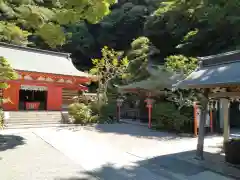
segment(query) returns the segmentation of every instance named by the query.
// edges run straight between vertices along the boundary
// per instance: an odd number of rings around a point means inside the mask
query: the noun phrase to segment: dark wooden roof
[[[219,65],[221,64],[234,62],[240,60],[240,50],[236,50],[238,51],[232,51],[228,52],[215,55],[208,56],[202,57],[198,57],[198,58],[201,63],[202,67],[206,67],[211,66]]]

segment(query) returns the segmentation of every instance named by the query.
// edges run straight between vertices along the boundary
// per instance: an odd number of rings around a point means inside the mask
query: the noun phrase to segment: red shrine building
[[[77,95],[79,91],[84,91],[88,88],[83,84],[90,82],[90,76],[86,73],[80,71],[75,68],[69,55],[69,54],[43,50],[0,43],[0,55],[7,59],[11,66],[18,74],[18,79],[8,81],[9,87],[3,90],[3,97],[9,99],[8,102],[3,104],[3,109],[6,111],[38,110],[58,111],[68,106],[72,101],[73,96]]]

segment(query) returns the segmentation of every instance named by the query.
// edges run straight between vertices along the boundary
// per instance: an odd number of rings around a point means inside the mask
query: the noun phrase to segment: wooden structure
[[[240,55],[240,51],[234,51],[225,53],[211,56],[197,58],[199,59],[199,67],[186,78],[182,81],[174,85],[175,88],[186,89],[190,88],[195,89],[203,89],[203,98],[201,102],[203,112],[206,112],[206,104],[210,101],[220,101],[220,121],[223,122],[223,130],[224,142],[228,141],[230,132],[229,123],[229,109],[230,101],[238,101],[240,98]],[[199,129],[198,143],[198,147],[203,151],[204,131],[205,118],[201,118]],[[206,100],[205,102],[204,97]]]
[[[90,82],[90,76],[86,73],[77,70],[72,63],[69,54],[42,50],[32,48],[24,47],[2,43],[0,43],[0,55],[6,58],[12,67],[18,74],[18,79],[7,81],[9,87],[3,91],[3,98],[11,98],[8,103],[3,104],[3,109],[7,111],[30,110],[60,110],[72,102],[72,97],[77,95],[79,90],[83,91],[87,90],[87,86],[81,85]]]
[[[160,96],[166,94],[166,89],[168,89],[168,90],[172,88],[172,84],[176,83],[178,80],[182,79],[182,74],[176,74],[172,72],[165,70],[165,68],[161,66],[157,69],[159,70],[152,71],[154,70],[150,70],[151,77],[145,80],[144,80],[127,85],[119,87],[119,92],[122,93],[130,93],[128,92],[139,94],[145,96],[145,100],[144,102],[146,105],[147,110],[146,115],[147,113],[148,125],[150,129],[151,127],[151,115],[153,104],[153,99],[150,99],[156,96]],[[136,109],[136,114],[140,115],[139,111],[140,110]],[[132,109],[131,112],[133,111]]]
[[[141,81],[135,82],[131,84],[119,87],[119,92],[122,93],[132,92],[145,93],[148,97],[150,92],[151,95],[155,95],[164,94],[166,89],[172,89],[172,84],[174,84],[179,81],[183,77],[182,74],[178,74],[165,70],[165,68],[160,66],[161,67],[157,70],[153,71],[154,70],[149,70],[149,72],[151,75],[151,77],[147,79]]]

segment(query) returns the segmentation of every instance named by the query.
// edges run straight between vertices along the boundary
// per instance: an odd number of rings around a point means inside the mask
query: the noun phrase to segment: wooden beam
[[[220,112],[220,120],[223,124],[223,131],[224,143],[228,141],[229,139],[230,130],[229,127],[229,100],[224,98],[221,98],[220,101],[222,109],[221,107]]]
[[[68,75],[52,74],[48,73],[34,72],[26,71],[16,70],[18,73],[19,74],[23,76],[29,75],[35,77],[33,78],[44,77],[48,77],[55,80],[63,79],[66,80],[72,80],[74,82],[83,83],[87,83],[91,81],[91,78],[90,77],[86,77],[72,76]]]
[[[61,87],[67,89],[79,90],[83,90],[85,91],[89,89],[85,86],[81,85],[81,86],[77,84],[69,84],[65,83],[51,82],[44,81],[30,80],[8,80],[5,82],[15,83],[26,84],[30,84],[35,85],[33,84],[39,85],[43,85],[41,86],[48,85],[49,85]]]
[[[196,84],[193,85],[189,84],[187,89],[198,89],[207,88],[211,88],[209,89],[218,87],[225,88],[239,86],[240,84],[240,83],[230,83],[232,84],[224,83],[218,83],[214,84],[198,84],[194,85]]]
[[[235,97],[240,97],[240,92],[220,92],[216,93],[212,93],[208,96],[211,98],[220,98]]]

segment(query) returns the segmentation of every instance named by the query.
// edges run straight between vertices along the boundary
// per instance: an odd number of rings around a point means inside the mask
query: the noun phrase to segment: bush
[[[93,123],[94,119],[92,116],[92,111],[90,107],[82,103],[74,103],[70,105],[69,105],[68,109],[69,115],[73,117],[75,125],[76,124],[82,124]]]
[[[101,109],[97,106],[99,106],[96,101],[92,101],[89,105],[89,106],[91,109],[93,114],[95,115],[99,115],[99,109]]]
[[[0,108],[0,128],[3,128],[4,124],[4,113]]]
[[[161,129],[178,132],[184,132],[184,131],[186,127],[185,127],[191,120],[191,119],[184,115],[180,113],[175,104],[170,102],[161,102],[159,103],[154,105],[153,109],[152,116],[156,124],[156,128]]]
[[[100,112],[100,122],[103,123],[111,123],[115,122],[117,118],[116,117],[117,111],[116,102],[112,101],[109,101],[109,102],[101,107]]]

